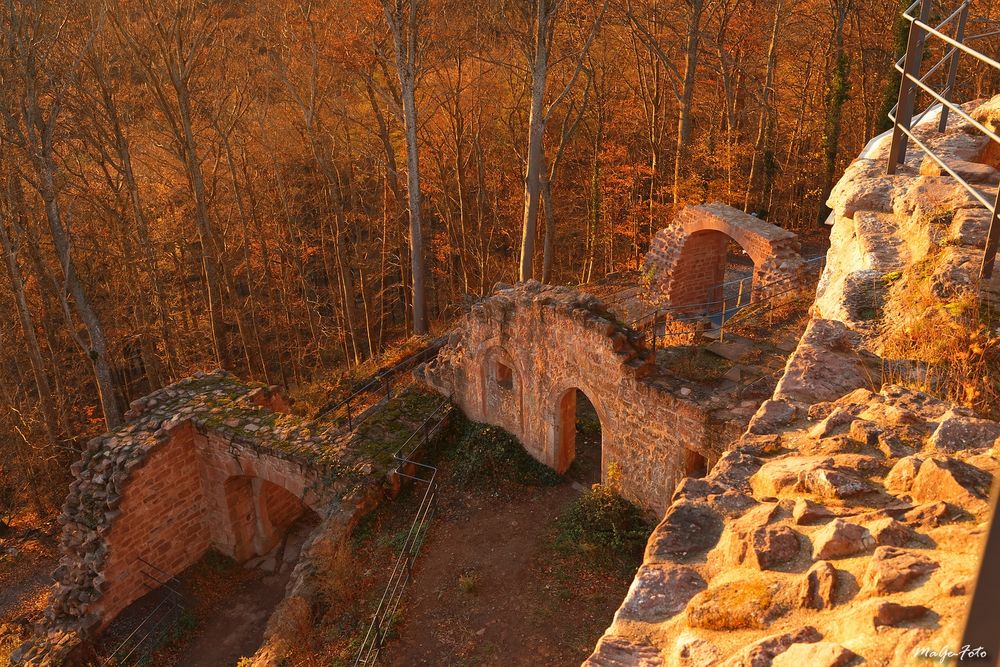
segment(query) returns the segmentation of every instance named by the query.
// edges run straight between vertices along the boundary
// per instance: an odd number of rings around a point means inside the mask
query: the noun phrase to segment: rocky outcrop
[[[785,665],[912,664],[917,646],[952,646],[957,642],[988,516],[989,487],[1000,462],[1000,424],[912,386],[926,359],[892,356],[920,348],[905,344],[908,332],[961,326],[959,306],[977,299],[975,275],[988,222],[975,200],[949,177],[940,175],[913,148],[895,176],[885,175],[885,143],[852,164],[828,200],[834,211],[831,246],[809,323],[772,396],[705,479],[680,485],[665,518],[650,537],[646,562],[668,558],[697,572],[706,586],[670,617],[617,617],[607,632],[626,641],[644,638],[646,655],[652,642],[665,664]],[[960,161],[964,172],[995,190],[998,174],[982,160],[983,142],[967,132],[963,120],[951,117],[947,132],[939,136],[929,123],[917,129],[929,144]],[[585,664],[603,664],[602,643]],[[629,604],[642,608],[637,588]],[[728,494],[741,502],[719,503]]]

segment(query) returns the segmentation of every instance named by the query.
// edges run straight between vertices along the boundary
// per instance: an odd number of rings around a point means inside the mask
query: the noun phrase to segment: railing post
[[[991,218],[983,260],[980,273],[980,277],[981,281],[987,281],[991,279],[998,247],[1000,244],[1000,186],[998,186],[997,193],[994,200],[993,211]]]
[[[948,74],[946,85],[941,94],[944,99],[950,101],[957,75],[959,57],[961,50],[954,46],[950,60]],[[969,7],[969,3],[967,0],[962,6],[957,22],[954,38],[958,43],[964,43],[965,30]],[[942,105],[938,127],[938,131],[942,133],[946,130],[949,111],[948,105]]]
[[[910,131],[917,88],[909,77],[918,78],[922,59],[925,30],[918,26],[916,21],[911,21],[896,110],[896,119],[894,123],[887,168],[887,174],[894,174],[898,165],[904,162],[907,143],[907,137],[902,128]],[[929,18],[932,0],[921,0],[919,20],[925,24]]]
[[[346,402],[347,414],[349,430],[353,430],[352,416],[351,401],[349,396]]]
[[[720,331],[719,342],[724,342],[724,328],[726,317],[726,301],[724,297],[722,300],[722,310],[720,318]]]

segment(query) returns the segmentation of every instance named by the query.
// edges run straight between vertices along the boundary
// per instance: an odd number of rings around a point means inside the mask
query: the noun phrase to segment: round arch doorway
[[[603,431],[600,417],[593,403],[583,391],[574,387],[564,392],[559,401],[558,418],[558,431],[556,459],[556,469],[573,481],[587,486],[603,481]]]

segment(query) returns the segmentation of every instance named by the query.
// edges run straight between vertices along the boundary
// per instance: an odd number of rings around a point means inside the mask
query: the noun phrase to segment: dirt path
[[[432,529],[406,594],[395,640],[390,642],[383,653],[387,663],[396,667],[416,665],[482,666],[497,665],[557,665],[578,664],[589,654],[627,589],[630,576],[609,576],[577,571],[576,558],[555,553],[551,541],[559,515],[566,511],[584,487],[570,480],[555,487],[524,488],[522,495],[511,501],[498,501],[452,491]]]
[[[197,634],[173,655],[172,664],[181,667],[232,667],[243,657],[253,656],[262,643],[264,630],[271,613],[284,596],[285,589],[304,542],[315,527],[314,522],[300,522],[291,528],[284,541],[274,552],[271,560],[267,557],[252,560],[242,567],[255,575],[246,579],[219,604],[212,605],[211,610],[200,612]]]
[[[189,667],[233,667],[241,657],[252,656],[262,643],[264,629],[271,613],[283,596],[291,568],[282,572],[265,576],[255,582],[249,582],[242,588],[234,592],[217,612],[210,617],[203,619],[197,637],[178,655],[174,664]]]

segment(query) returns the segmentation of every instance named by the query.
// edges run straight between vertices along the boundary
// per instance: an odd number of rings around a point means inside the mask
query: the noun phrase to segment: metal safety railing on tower
[[[990,212],[991,218],[980,273],[981,280],[991,279],[1000,237],[1000,185],[993,193],[983,186],[977,187],[960,173],[955,164],[951,164],[917,135],[914,129],[933,109],[940,109],[937,132],[944,132],[951,112],[959,116],[1000,148],[1000,136],[954,102],[961,55],[1000,73],[1000,62],[969,44],[1000,35],[996,22],[976,18],[975,23],[988,26],[984,32],[968,35],[968,28],[973,22],[969,15],[971,0],[965,0],[934,26],[929,23],[934,4],[933,0],[917,0],[901,15],[910,25],[905,55],[894,64],[901,77],[897,105],[888,113],[893,126],[886,173],[894,174],[905,159],[909,140],[967,190],[972,197]],[[928,39],[938,40],[944,49],[943,55],[921,75],[921,70]],[[915,103],[921,94],[931,98],[928,106],[914,118]],[[939,71],[944,75],[944,82],[938,91],[932,84],[933,78]]]
[[[897,104],[889,115],[894,124],[886,172],[892,175],[905,160],[907,144],[910,140],[943,170],[957,181],[978,202],[990,212],[990,223],[980,271],[981,282],[985,283],[992,277],[1000,235],[1000,184],[993,193],[984,187],[976,187],[942,156],[918,137],[914,129],[933,109],[940,109],[937,132],[945,131],[950,113],[956,114],[1000,148],[1000,136],[953,102],[961,56],[966,56],[993,71],[994,78],[1000,71],[1000,61],[969,44],[999,36],[998,21],[970,18],[970,0],[963,1],[940,22],[930,25],[934,0],[916,0],[902,15],[909,25],[906,53],[895,65],[901,79]],[[970,605],[967,610],[962,639],[957,649],[973,652],[973,657],[981,656],[983,662],[996,663],[1000,648],[1000,635],[997,631],[997,620],[1000,616],[1000,569],[992,566],[1000,559],[1000,527],[996,514],[1000,485],[994,482],[991,502],[992,512]],[[938,40],[945,48],[944,55],[921,76],[923,56],[928,39]],[[946,78],[941,90],[934,90],[930,77],[947,65]],[[922,93],[932,98],[927,108],[914,118],[916,99]],[[983,32],[967,35],[969,24],[987,25]],[[993,55],[997,53],[994,38]]]

